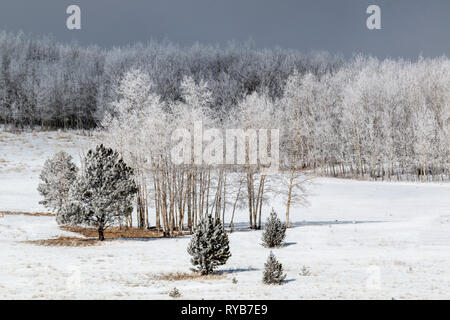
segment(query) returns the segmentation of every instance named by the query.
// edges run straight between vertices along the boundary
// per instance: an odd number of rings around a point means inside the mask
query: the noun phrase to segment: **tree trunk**
[[[290,208],[292,196],[293,183],[294,177],[294,172],[292,169],[290,176],[289,183],[288,196],[286,208],[286,228],[290,228]]]
[[[243,182],[243,178],[240,182],[238,191],[236,197],[233,207],[232,216],[230,222],[230,229],[232,233],[233,231],[233,224],[235,212],[240,195],[241,191],[241,189]]]
[[[105,237],[104,239],[104,228],[102,227],[98,227],[98,238],[100,241],[104,241]]]

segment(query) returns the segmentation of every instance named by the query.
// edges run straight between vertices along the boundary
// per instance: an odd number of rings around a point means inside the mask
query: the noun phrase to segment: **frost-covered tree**
[[[89,151],[84,160],[83,170],[78,176],[69,192],[70,200],[62,209],[58,222],[73,225],[83,224],[98,228],[99,240],[104,241],[104,230],[110,226],[116,224],[121,218],[128,217],[133,211],[132,200],[137,190],[133,175],[133,171],[123,160],[118,153],[109,148],[99,145],[94,149]]]
[[[269,158],[268,148],[259,150],[259,158],[257,155],[258,144],[257,140],[269,142],[268,134],[272,129],[279,130],[282,124],[278,122],[281,118],[273,100],[266,92],[255,92],[246,96],[238,106],[232,116],[232,125],[236,126],[244,130],[250,137],[244,142],[246,181],[247,186],[246,190],[248,203],[249,217],[249,226],[253,229],[260,229],[262,211],[268,177],[264,170],[269,165],[276,167],[275,159]],[[254,139],[250,138],[254,132]],[[259,135],[255,132],[259,129]],[[264,159],[271,163],[265,163]],[[271,150],[272,155],[275,150]],[[261,130],[262,128],[268,131]]]
[[[283,110],[281,122],[283,127],[281,142],[282,154],[282,165],[287,174],[278,176],[279,183],[278,193],[286,198],[286,227],[290,227],[290,211],[292,206],[306,203],[306,185],[309,179],[307,169],[314,160],[315,155],[314,148],[316,144],[315,140],[319,134],[315,132],[319,126],[315,119],[319,119],[321,112],[315,112],[319,104],[318,93],[321,91],[316,77],[311,74],[307,74],[303,76],[295,70],[294,73],[288,78],[283,95],[279,102]],[[328,132],[323,128],[324,122],[319,122],[322,127],[321,132]]]
[[[278,262],[275,256],[271,251],[267,260],[265,264],[265,267],[263,273],[263,282],[266,284],[282,284],[286,277],[286,275],[284,272],[282,264]]]
[[[194,267],[194,270],[201,273],[203,275],[211,274],[217,266],[224,265],[231,255],[229,248],[229,242],[228,237],[219,219],[214,219],[211,214],[202,219],[196,227],[190,243],[188,247],[188,253],[192,256],[191,261]]]
[[[262,243],[264,247],[270,248],[279,247],[285,239],[286,233],[286,227],[281,221],[278,217],[273,207],[270,215],[267,220],[262,234]]]
[[[45,161],[44,166],[40,174],[40,180],[43,182],[39,184],[37,189],[44,199],[38,203],[42,204],[51,210],[55,210],[58,214],[61,209],[68,199],[69,190],[73,182],[75,181],[78,169],[74,163],[71,156],[64,151],[60,151]]]
[[[136,199],[137,217],[137,226],[142,228],[149,223],[148,210],[148,186],[153,184],[146,182],[148,172],[152,172],[163,150],[167,150],[166,140],[171,131],[159,96],[152,92],[153,84],[148,74],[136,69],[132,69],[123,76],[116,88],[118,100],[113,103],[113,114],[106,113],[101,125],[104,131],[103,142],[119,152],[133,169],[138,190]]]

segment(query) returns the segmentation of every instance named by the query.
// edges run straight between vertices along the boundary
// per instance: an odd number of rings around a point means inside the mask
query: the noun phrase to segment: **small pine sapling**
[[[209,215],[202,219],[195,229],[187,250],[192,257],[191,262],[194,266],[193,271],[200,272],[203,276],[212,273],[217,266],[224,265],[231,255],[229,248],[229,240],[220,220],[218,219],[213,219],[212,215]]]
[[[177,298],[181,297],[181,294],[179,290],[175,287],[169,292],[169,296],[173,298]]]
[[[299,275],[304,276],[310,276],[311,274],[310,268],[306,266],[302,266],[301,270],[300,271]]]
[[[273,208],[265,224],[262,236],[262,245],[268,248],[272,248],[281,246],[285,238],[286,234],[286,227],[277,216],[277,215]]]
[[[265,266],[263,274],[263,283],[268,284],[282,284],[286,277],[286,274],[284,273],[282,264],[277,261],[275,256],[271,251],[270,253],[266,263],[265,262]]]

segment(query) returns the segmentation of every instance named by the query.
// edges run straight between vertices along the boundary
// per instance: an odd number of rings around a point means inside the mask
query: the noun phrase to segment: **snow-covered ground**
[[[16,134],[0,131],[0,210],[20,211],[29,212],[42,212],[47,210],[38,203],[41,199],[36,189],[39,183],[39,175],[46,159],[57,152],[63,150],[71,154],[75,162],[79,163],[82,155],[86,152],[92,138],[81,134],[81,132],[27,132]]]
[[[29,244],[22,241],[48,238],[69,234],[58,229],[53,217],[38,216],[8,215],[0,219],[0,298],[27,299],[59,298],[90,299],[137,299],[170,298],[167,293],[176,286],[186,299],[315,299],[319,298],[382,299],[446,299],[450,297],[450,184],[383,183],[319,178],[311,188],[310,206],[306,208],[295,208],[291,214],[295,227],[288,230],[285,247],[273,250],[287,272],[287,282],[280,286],[266,286],[261,283],[263,265],[270,251],[260,245],[261,231],[240,231],[230,234],[232,256],[226,265],[220,268],[226,275],[220,279],[175,281],[154,280],[155,275],[171,272],[190,272],[189,254],[185,251],[190,237],[171,239],[106,241],[100,245],[88,247],[46,247]],[[60,149],[68,150],[76,158],[90,138],[79,135],[56,133],[23,134],[19,136],[0,133],[0,210],[42,211],[36,189],[40,168],[47,157]],[[278,199],[274,199],[273,205],[282,217],[284,210]],[[247,214],[244,210],[238,214],[237,221],[246,222]],[[311,276],[300,275],[303,266],[310,268]]]

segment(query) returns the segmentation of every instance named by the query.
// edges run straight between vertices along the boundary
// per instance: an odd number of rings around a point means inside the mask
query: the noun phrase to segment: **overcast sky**
[[[279,47],[297,49],[303,52],[322,51],[349,56],[353,53],[361,52],[383,57],[399,57],[416,58],[421,54],[425,56],[450,55],[450,0],[265,0],[0,0],[0,29],[11,31],[22,31],[36,35],[52,35],[59,41],[69,42],[76,39],[82,45],[95,44],[104,47],[130,44],[151,39],[166,39],[184,46],[197,42],[209,44],[225,44],[231,40],[244,41],[252,39],[257,47]],[[82,29],[69,31],[66,27],[66,7],[71,4],[78,4],[81,9]],[[381,30],[368,30],[366,26],[366,9],[371,3],[381,6]]]

